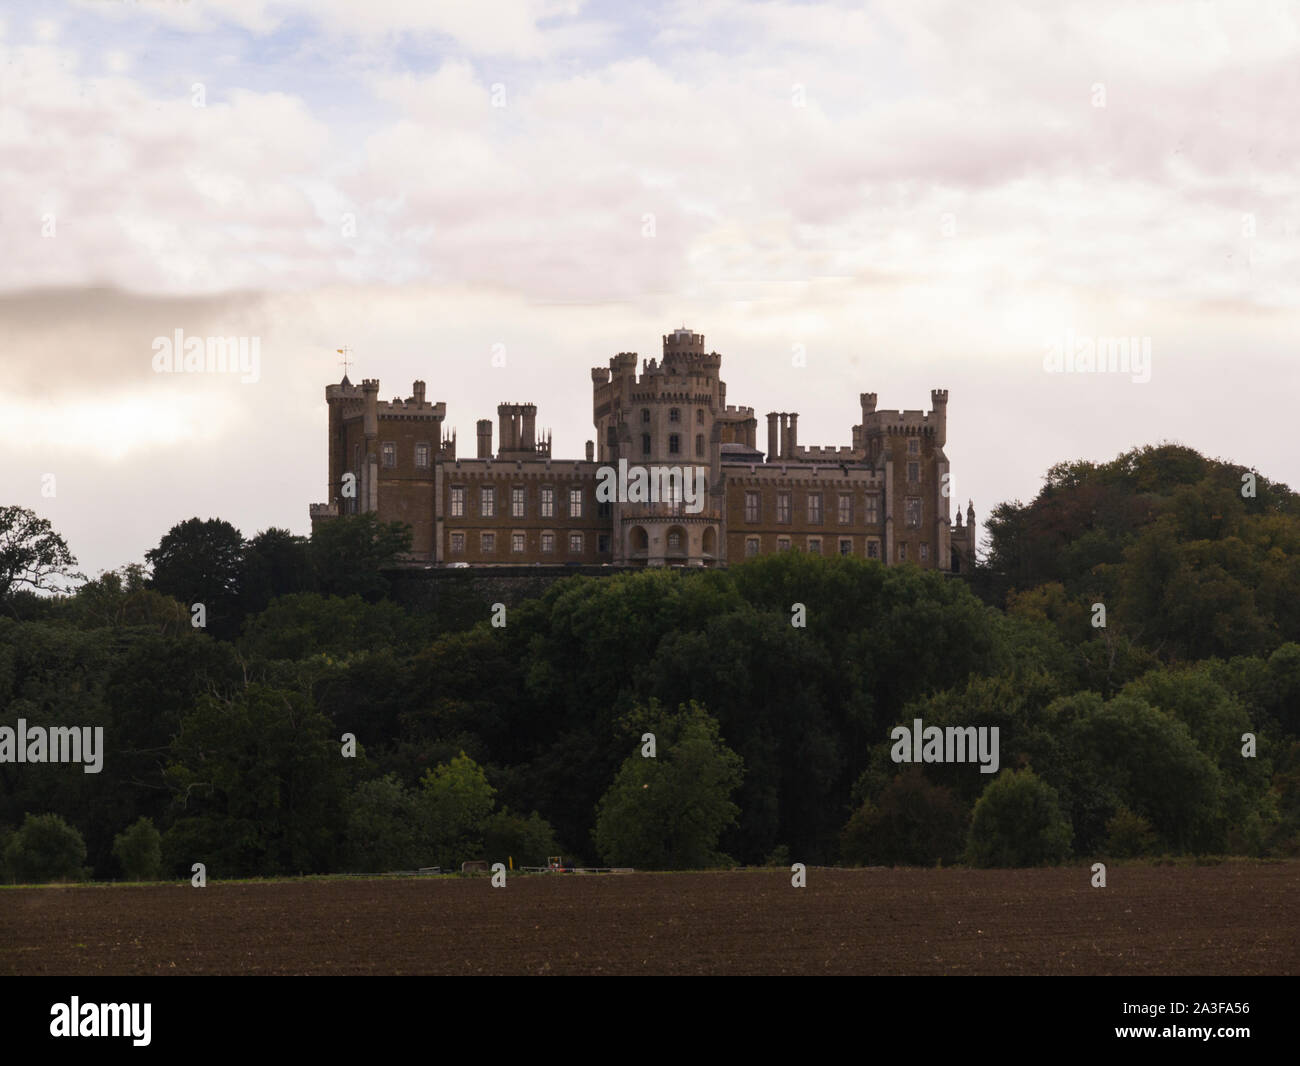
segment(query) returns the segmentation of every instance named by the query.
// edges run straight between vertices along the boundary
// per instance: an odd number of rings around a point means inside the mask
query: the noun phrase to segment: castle
[[[595,440],[587,442],[584,460],[555,460],[549,435],[538,435],[535,404],[502,403],[498,408],[499,437],[494,455],[492,421],[478,420],[476,457],[458,458],[455,435],[442,431],[447,405],[426,400],[424,381],[414,381],[411,397],[380,402],[378,379],[327,385],[329,502],[310,506],[312,526],[340,514],[374,512],[383,521],[401,520],[413,528],[412,565],[520,565],[717,566],[781,550],[852,555],[955,572],[968,571],[976,553],[974,506],[950,523],[946,454],[947,390],[931,390],[931,410],[880,411],[875,393],[860,394],[861,418],[847,447],[809,447],[798,444],[798,413],[768,413],[765,453],[757,448],[754,409],[727,405],[719,354],[705,351],[703,335],[682,328],[664,336],[662,360],[647,359],[637,375],[637,353],[620,353],[592,371]],[[636,485],[638,471],[653,491],[609,491],[612,485]]]

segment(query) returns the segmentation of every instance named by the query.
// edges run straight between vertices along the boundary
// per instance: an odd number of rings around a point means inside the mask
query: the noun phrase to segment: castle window
[[[415,449],[415,466],[422,468],[427,468],[430,464],[430,444],[426,442],[421,442],[416,444]]]
[[[495,552],[495,535],[492,533],[481,533],[481,550],[483,554],[491,554]]]
[[[541,551],[545,554],[550,554],[554,553],[555,547],[555,537],[553,533],[545,532],[541,536]]]
[[[541,488],[541,516],[548,518],[553,517],[554,513],[554,489],[550,486]]]
[[[512,534],[511,550],[515,553],[522,553],[525,549],[525,533],[517,532]]]
[[[820,538],[809,538],[807,542],[808,547],[807,549],[809,554],[821,555],[821,542]]]
[[[925,543],[922,543],[919,548],[920,561],[925,562],[929,561],[929,545]]]
[[[822,524],[822,495],[819,493],[813,493],[808,495],[807,500],[807,506],[808,520],[810,524]]]
[[[382,445],[382,465],[386,468],[392,468],[396,467],[396,444],[393,442],[384,442]]]
[[[581,489],[576,487],[569,490],[569,513],[571,518],[578,518],[582,516],[583,502]]]
[[[791,520],[791,494],[787,492],[783,492],[777,494],[777,519],[778,523],[788,524]]]
[[[920,497],[907,497],[905,501],[905,524],[907,528],[918,529],[921,523],[921,501]]]
[[[907,480],[911,483],[917,483],[920,481],[919,466],[919,462],[909,462],[907,465]]]
[[[676,408],[671,408],[669,414],[669,418],[670,422],[676,423],[681,421],[680,414],[680,409]]]
[[[698,425],[703,425],[705,421],[704,410],[702,409],[697,409],[697,416],[696,420]]]
[[[789,538],[783,538],[778,538],[777,545],[777,549],[782,552],[790,550],[791,542]]]
[[[898,546],[898,555],[899,561],[907,561],[907,545],[905,542],[901,542]]]
[[[668,549],[676,551],[681,549],[682,545],[680,532],[674,531],[668,534],[667,543],[668,541]]]
[[[598,501],[597,506],[597,517],[602,518],[612,518],[612,503],[608,501]]]
[[[695,440],[695,449],[697,457],[703,457],[705,454],[705,439],[703,434],[697,434]]]
[[[610,534],[598,534],[598,552],[601,554],[609,554],[610,550]]]
[[[908,455],[920,455],[920,439],[913,437],[908,439]]]
[[[651,451],[651,438],[649,434],[642,434],[642,451],[643,455],[649,455]]]
[[[450,490],[451,495],[450,506],[450,512],[452,517],[463,517],[465,513],[465,488],[461,486],[453,486]]]
[[[839,552],[841,556],[847,556],[852,554],[852,540],[848,538],[841,538],[839,541]]]
[[[852,496],[848,494],[840,494],[838,501],[838,518],[839,524],[846,525],[851,524],[852,520]]]
[[[872,538],[867,541],[867,557],[873,559],[880,559],[880,540]]]
[[[760,494],[757,492],[745,492],[745,520],[748,522],[758,522],[760,515]]]
[[[669,439],[669,454],[680,454],[680,435],[676,434],[670,434]]]
[[[481,517],[493,517],[495,513],[495,491],[493,486],[486,486],[481,488],[480,492],[481,512]]]
[[[641,422],[644,424],[648,424],[651,420],[650,410],[646,409],[642,409],[641,414]]]
[[[570,533],[569,549],[571,554],[581,554],[583,551],[583,534],[579,533]]]
[[[451,545],[451,552],[454,554],[463,554],[464,550],[465,538],[463,533],[452,533],[450,537]]]
[[[526,489],[523,487],[513,487],[511,491],[512,493],[512,516],[517,518],[525,516],[525,497]]]
[[[754,557],[758,555],[759,551],[759,539],[755,537],[751,537],[746,540],[746,549],[745,553],[747,557]]]
[[[867,524],[871,525],[878,524],[880,520],[880,499],[879,495],[873,494],[868,494],[865,499],[866,513],[865,520]]]

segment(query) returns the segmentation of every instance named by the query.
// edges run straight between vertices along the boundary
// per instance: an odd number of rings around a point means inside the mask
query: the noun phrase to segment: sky
[[[881,409],[929,409],[931,388],[949,389],[948,451],[957,500],[973,499],[980,523],[998,502],[1032,499],[1055,462],[1108,459],[1135,446],[1174,440],[1300,488],[1300,452],[1284,405],[1300,394],[1300,10],[1294,3],[982,3],[900,0],[878,3],[366,0],[11,0],[0,7],[0,500],[48,517],[89,575],[141,561],[172,525],[194,516],[225,518],[249,536],[272,526],[308,533],[308,504],[327,499],[325,386],[343,376],[337,348],[351,350],[350,379],[379,378],[381,399],[409,395],[416,377],[446,407],[463,455],[474,455],[474,424],[504,401],[536,403],[558,458],[580,458],[592,431],[590,370],[623,350],[659,357],[662,335],[685,324],[721,355],[728,402],[756,408],[764,447],[767,411],[798,411],[801,445],[849,445],[861,391],[877,392]],[[179,329],[183,338],[241,337],[258,352],[257,373],[160,372],[158,356]],[[1124,357],[1099,372],[1081,360],[1096,350]]]

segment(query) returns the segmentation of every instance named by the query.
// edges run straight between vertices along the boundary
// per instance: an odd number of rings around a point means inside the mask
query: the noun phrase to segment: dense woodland
[[[644,869],[775,863],[1020,865],[1141,855],[1300,855],[1300,496],[1258,474],[1175,445],[1137,449],[1103,465],[1076,461],[1053,467],[1034,501],[1001,504],[989,517],[985,563],[967,576],[789,552],[714,571],[663,570],[562,580],[492,623],[491,603],[456,612],[412,613],[391,599],[392,562],[410,542],[405,528],[361,516],[330,521],[310,541],[273,528],[246,539],[226,521],[191,519],[171,528],[141,564],[85,580],[58,532],[27,510],[0,507],[0,724],[103,726],[106,752],[98,775],[74,765],[0,764],[0,879],[185,877],[197,861],[214,877],[452,867],[468,857],[537,864],[549,853]],[[920,717],[928,725],[998,726],[1001,772],[987,776],[975,764],[905,766],[891,761],[890,729]]]

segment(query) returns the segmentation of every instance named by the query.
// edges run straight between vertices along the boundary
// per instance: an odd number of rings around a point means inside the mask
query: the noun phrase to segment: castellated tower
[[[618,353],[605,368],[593,368],[593,415],[600,462],[633,478],[640,467],[651,480],[656,500],[617,499],[612,503],[614,563],[710,565],[720,562],[723,501],[720,482],[721,420],[725,418],[725,386],[720,379],[721,355],[706,351],[704,336],[683,327],[662,337],[662,360],[647,359],[638,377],[636,353]]]

